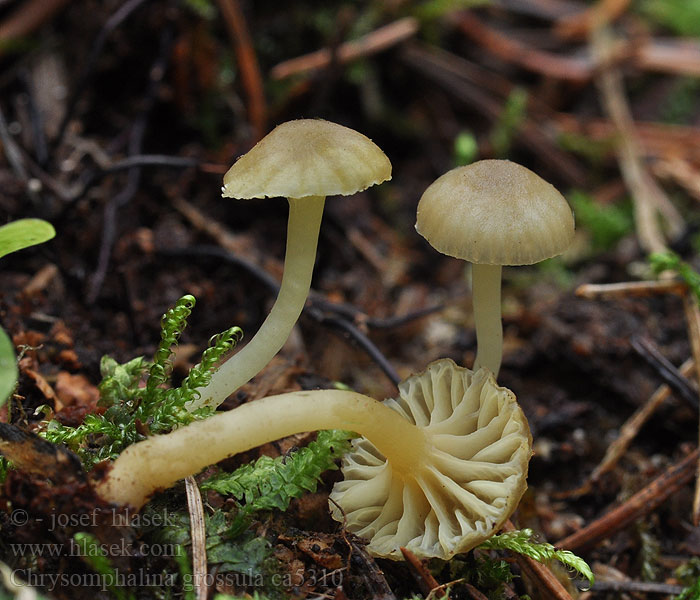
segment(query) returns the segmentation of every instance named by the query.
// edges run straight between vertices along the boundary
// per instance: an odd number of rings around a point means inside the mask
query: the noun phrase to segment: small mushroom
[[[560,254],[570,245],[574,235],[574,220],[572,211],[565,199],[553,186],[525,167],[506,160],[484,160],[448,171],[427,188],[418,204],[416,229],[438,252],[472,262],[473,303],[477,342],[477,353],[473,370],[485,366],[498,377],[502,358],[501,285],[501,265],[529,265]]]
[[[190,411],[203,405],[218,406],[227,397],[257,374],[284,345],[303,308],[310,288],[320,226],[326,195],[350,195],[391,178],[391,164],[380,148],[365,136],[344,126],[318,119],[303,119],[284,123],[278,126],[246,154],[236,161],[224,177],[223,196],[244,199],[274,197],[287,197],[289,204],[289,212],[285,264],[281,286],[275,304],[257,333],[245,347],[221,365],[213,375],[209,384],[200,389],[200,398],[186,406]]]
[[[334,518],[347,521],[347,529],[369,540],[368,549],[376,555],[400,560],[402,546],[419,556],[446,558],[468,550],[494,533],[514,511],[526,487],[526,479],[532,441],[526,419],[511,391],[499,386],[486,368],[475,373],[443,358],[400,384],[398,398],[379,402],[356,392],[337,390],[298,391],[264,398],[127,447],[96,486],[99,496],[110,502],[139,509],[156,490],[170,487],[173,483],[229,456],[293,434],[311,430],[340,429],[355,431],[367,439],[356,441],[353,451],[343,461],[345,481],[337,483],[332,493]]]

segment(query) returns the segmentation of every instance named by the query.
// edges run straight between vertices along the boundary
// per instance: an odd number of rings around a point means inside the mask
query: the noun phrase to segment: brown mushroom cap
[[[224,197],[247,198],[281,197],[298,198],[313,196],[350,195],[391,178],[391,164],[382,150],[367,137],[349,128],[320,119],[301,119],[283,123],[278,126],[247,153],[237,160],[225,175],[222,192]]]
[[[574,220],[572,211],[564,198],[553,186],[525,167],[506,160],[485,160],[454,169],[441,176],[425,191],[418,204],[416,229],[433,247],[444,254],[480,264],[509,265],[521,265],[532,264],[562,253],[571,243],[574,233]]]
[[[424,432],[429,450],[407,472],[390,463],[368,439],[354,440],[352,451],[343,458],[344,480],[336,483],[331,494],[333,517],[358,536],[369,539],[368,550],[374,555],[396,559],[401,559],[400,547],[405,547],[420,557],[436,557],[446,560],[458,553],[468,551],[495,533],[512,514],[525,490],[532,441],[527,421],[512,392],[498,385],[490,372],[484,368],[476,372],[460,367],[449,359],[441,359],[430,364],[424,372],[410,377],[399,384],[399,397],[384,402]]]

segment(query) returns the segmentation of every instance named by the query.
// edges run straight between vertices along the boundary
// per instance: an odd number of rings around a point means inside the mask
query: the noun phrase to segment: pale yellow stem
[[[152,437],[128,447],[116,460],[104,479],[96,485],[97,493],[106,501],[139,509],[155,491],[172,486],[175,482],[225,458],[275,440],[301,432],[328,429],[342,429],[356,432],[370,440],[391,464],[395,472],[409,476],[417,471],[427,451],[427,440],[423,431],[409,422],[397,412],[380,402],[356,392],[336,390],[317,390],[293,392],[269,397],[243,405],[233,410],[196,422],[167,434]]]
[[[501,315],[501,275],[502,267],[498,265],[473,264],[472,271],[472,294],[477,343],[477,352],[473,370],[477,371],[481,367],[487,367],[497,379],[500,368],[502,357],[503,333]]]
[[[255,336],[238,352],[221,365],[213,375],[209,384],[199,390],[201,394],[200,398],[185,407],[190,411],[205,405],[217,407],[230,395],[260,372],[279,351],[287,340],[304,307],[310,288],[325,197],[290,198],[286,254],[283,276],[277,299],[268,316]]]

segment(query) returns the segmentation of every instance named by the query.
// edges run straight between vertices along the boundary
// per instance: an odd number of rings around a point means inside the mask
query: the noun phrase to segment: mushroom
[[[325,198],[329,195],[350,195],[391,178],[391,164],[381,149],[365,136],[341,125],[318,119],[303,119],[284,123],[278,126],[246,154],[236,161],[224,177],[223,196],[244,199],[274,197],[287,197],[289,205],[286,255],[282,281],[276,301],[258,332],[245,347],[221,365],[212,376],[209,384],[200,389],[200,398],[187,406],[189,411],[204,405],[217,406],[229,395],[256,375],[284,345],[301,312],[309,292]]]
[[[175,482],[225,458],[273,440],[309,430],[328,429],[352,430],[363,436],[343,462],[344,481],[337,483],[331,495],[334,518],[347,521],[347,529],[369,540],[368,549],[375,555],[400,560],[402,546],[420,556],[446,558],[470,549],[494,533],[514,511],[526,487],[526,479],[532,441],[525,416],[511,391],[499,386],[486,368],[474,373],[444,358],[429,365],[425,372],[409,377],[399,385],[399,398],[379,402],[356,392],[339,390],[300,391],[267,397],[188,425],[165,435],[154,436],[126,448],[97,485],[98,494],[107,501],[139,509],[156,490],[172,486]]]
[[[472,262],[473,305],[477,340],[477,353],[473,370],[485,366],[498,377],[502,358],[501,287],[501,265],[529,265],[560,254],[570,245],[574,235],[574,220],[572,211],[564,197],[551,185],[527,168],[506,160],[484,160],[446,172],[427,188],[418,204],[416,229],[438,252]]]

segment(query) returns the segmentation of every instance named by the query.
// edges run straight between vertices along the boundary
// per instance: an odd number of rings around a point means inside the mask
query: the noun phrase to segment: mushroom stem
[[[199,390],[201,394],[199,400],[189,403],[186,408],[191,411],[205,405],[217,407],[230,395],[261,371],[284,345],[304,306],[310,289],[325,199],[322,195],[300,199],[289,198],[289,211],[286,252],[283,276],[277,299],[266,319],[255,336],[238,352],[221,365],[213,374],[209,384]]]
[[[343,429],[357,432],[371,441],[397,472],[415,473],[427,450],[427,437],[423,431],[408,421],[396,411],[380,402],[356,392],[336,390],[315,390],[294,392],[263,398],[201,421],[197,421],[165,435],[154,436],[128,447],[115,461],[104,479],[97,484],[97,492],[105,500],[121,505],[128,505],[138,510],[155,491],[172,486],[175,482],[225,458],[275,440],[305,431],[328,429]]]
[[[497,377],[499,372],[502,358],[503,335],[501,315],[501,265],[472,264],[472,283],[473,305],[477,343],[477,352],[473,370],[477,370],[481,367],[486,367]]]

